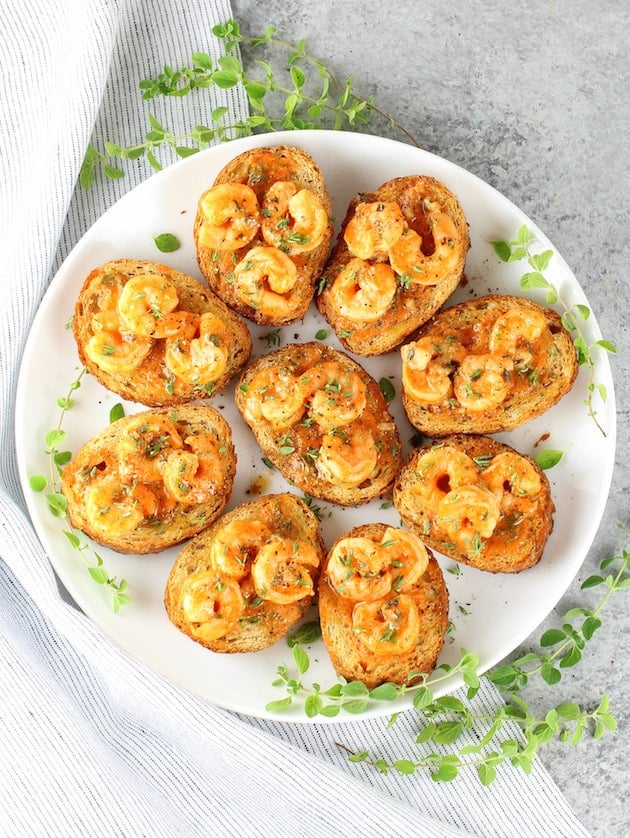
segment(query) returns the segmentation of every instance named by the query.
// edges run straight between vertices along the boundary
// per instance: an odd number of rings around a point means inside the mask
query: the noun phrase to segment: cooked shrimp
[[[405,222],[403,214],[397,202],[374,202],[372,203],[359,203],[344,230],[344,239],[350,251],[353,255],[365,260],[384,255],[400,238],[405,227]]]
[[[480,485],[467,485],[451,491],[441,501],[437,510],[436,523],[455,543],[460,549],[469,554],[476,555],[483,547],[483,539],[491,538],[500,516],[500,507],[495,495],[488,489]]]
[[[107,311],[95,314],[92,319],[92,335],[85,344],[85,352],[88,358],[102,370],[110,374],[131,372],[141,365],[151,350],[153,343],[151,339],[140,337],[129,332],[121,332],[120,322],[115,311]]]
[[[263,546],[259,551],[252,566],[251,575],[256,592],[261,598],[276,604],[284,605],[296,602],[314,593],[313,578],[309,568],[318,568],[319,559],[315,548],[309,543],[292,539],[274,538]]]
[[[395,591],[404,591],[416,583],[424,573],[428,565],[428,554],[424,543],[412,532],[399,528],[387,527],[382,537],[381,546],[387,550],[394,577],[392,586]]]
[[[193,450],[178,450],[169,452],[161,465],[162,478],[166,489],[173,499],[185,506],[197,505],[206,501],[216,494],[224,479],[224,471],[217,441],[212,436],[204,435],[203,437],[195,436],[188,437],[183,441]]]
[[[189,577],[183,583],[180,598],[182,610],[186,619],[191,624],[191,633],[199,639],[214,640],[223,637],[236,625],[246,605],[238,581],[211,569]]]
[[[414,478],[413,491],[421,496],[430,509],[435,511],[446,495],[467,485],[478,482],[478,473],[475,463],[470,457],[453,446],[445,445],[436,445],[418,457],[414,471]]]
[[[245,416],[248,421],[259,421],[262,417],[277,428],[289,427],[301,420],[305,412],[305,407],[303,395],[297,379],[291,372],[279,366],[273,366],[261,370],[247,386]]]
[[[140,414],[130,419],[120,434],[117,445],[117,453],[119,461],[119,470],[125,479],[135,479],[148,483],[162,481],[160,466],[162,461],[169,451],[183,448],[183,440],[176,426],[169,420],[163,417],[148,417]]]
[[[417,606],[412,598],[404,594],[395,594],[373,602],[358,602],[352,613],[352,629],[359,640],[370,652],[380,655],[401,655],[410,651],[417,643],[421,628],[421,620]]]
[[[229,337],[222,321],[213,313],[203,313],[199,319],[199,336],[189,339],[182,336],[167,341],[165,348],[165,365],[178,378],[192,385],[203,387],[217,381],[223,374],[227,366]]]
[[[505,451],[494,456],[487,467],[481,471],[480,477],[495,495],[499,501],[503,502],[504,496],[508,495],[517,498],[530,497],[539,493],[542,487],[540,476],[530,462],[524,457],[516,453]]]
[[[490,332],[489,349],[491,353],[512,358],[517,365],[528,366],[533,360],[532,344],[543,334],[547,327],[546,321],[542,313],[536,311],[524,309],[510,309],[496,320]]]
[[[259,551],[271,536],[271,529],[262,521],[246,519],[236,519],[221,527],[215,534],[210,551],[210,559],[213,567],[228,576],[239,580],[244,578],[250,571],[252,563]]]
[[[347,369],[337,361],[327,361],[315,366],[299,379],[299,386],[306,402],[310,395],[309,414],[321,429],[328,430],[337,427],[343,427],[351,423],[360,416],[367,404],[367,385],[355,371]]]
[[[405,393],[417,402],[437,404],[451,397],[453,389],[452,376],[458,363],[462,362],[466,356],[466,349],[455,339],[428,335],[417,341],[409,343],[401,347],[402,367],[402,382]]]
[[[129,279],[122,290],[118,302],[117,311],[123,329],[143,337],[159,339],[183,334],[192,336],[195,332],[197,320],[196,315],[185,311],[174,311],[179,302],[177,291],[174,285],[162,276],[151,274],[142,274]]]
[[[425,255],[422,248],[424,239],[414,230],[406,228],[398,240],[388,250],[389,261],[394,271],[406,280],[405,284],[409,283],[424,286],[436,285],[453,270],[459,259],[459,250],[456,245],[457,233],[455,225],[449,216],[441,212],[429,208],[428,219],[433,239],[433,252],[429,255]]]
[[[510,393],[512,387],[511,374],[513,363],[509,358],[500,358],[491,354],[469,354],[460,364],[455,374],[453,384],[455,396],[460,404],[467,410],[473,412],[478,412],[494,408],[502,403]]]
[[[320,198],[309,189],[299,189],[294,183],[289,181],[278,181],[269,188],[263,198],[261,213],[261,232],[268,245],[277,247],[286,253],[292,255],[311,251],[321,244],[329,227],[328,215]]]
[[[370,477],[377,465],[378,454],[373,435],[369,429],[361,426],[355,426],[347,433],[341,428],[326,434],[323,438],[318,457],[315,462],[316,470],[321,478],[337,485],[357,486]]]
[[[215,186],[206,191],[199,200],[199,210],[202,221],[199,230],[198,238],[201,246],[211,251],[220,250],[234,251],[250,243],[258,231],[260,221],[258,200],[253,189],[245,184],[230,183]]]
[[[292,315],[292,291],[296,285],[298,278],[296,264],[279,248],[258,246],[252,248],[244,259],[237,264],[234,270],[234,290],[239,299],[265,316],[279,319]]]
[[[134,530],[148,518],[156,515],[158,507],[154,493],[144,483],[122,484],[119,476],[111,474],[92,484],[87,490],[85,506],[86,517],[96,530],[111,535],[124,535]]]
[[[349,536],[339,540],[332,550],[328,561],[327,570],[328,581],[339,596],[355,602],[372,602],[388,595],[391,591],[392,579],[393,579],[389,552],[371,538],[360,536]]]
[[[356,257],[349,261],[335,279],[330,288],[330,302],[340,315],[359,322],[372,322],[378,320],[388,309],[395,295],[397,286],[395,276],[391,268],[384,262],[371,263]]]

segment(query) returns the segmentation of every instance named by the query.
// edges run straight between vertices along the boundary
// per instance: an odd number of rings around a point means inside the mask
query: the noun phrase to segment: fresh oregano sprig
[[[594,405],[594,397],[596,392],[602,401],[607,400],[607,391],[604,383],[595,383],[596,366],[593,350],[597,347],[609,353],[616,353],[616,346],[610,341],[602,339],[589,344],[584,337],[581,324],[589,319],[591,312],[587,306],[582,304],[569,305],[561,296],[557,288],[543,275],[554,255],[551,249],[539,250],[537,241],[532,231],[525,224],[519,228],[515,239],[509,241],[499,240],[491,242],[496,254],[503,262],[514,262],[526,260],[531,270],[521,275],[520,284],[521,290],[544,289],[546,293],[546,298],[549,305],[559,304],[563,310],[562,319],[563,325],[572,335],[577,355],[578,364],[588,368],[587,397],[584,402],[588,413],[602,434],[606,435],[597,418],[597,412]]]
[[[600,615],[612,594],[630,587],[630,551],[625,550],[619,555],[604,559],[600,564],[600,573],[589,576],[581,585],[584,590],[602,586],[607,590],[595,608],[571,608],[563,616],[561,629],[548,629],[540,639],[541,651],[528,653],[511,663],[497,667],[484,675],[503,692],[503,701],[492,714],[481,714],[461,699],[454,696],[434,697],[434,685],[456,672],[461,672],[468,689],[465,697],[470,703],[479,689],[478,658],[465,650],[455,667],[443,666],[430,676],[421,676],[417,684],[398,685],[387,683],[371,690],[360,682],[349,682],[342,678],[330,688],[315,684],[307,686],[303,678],[310,666],[309,656],[301,644],[312,642],[317,636],[317,624],[308,624],[289,638],[298,675],[293,674],[286,665],[280,665],[274,685],[285,688],[287,696],[266,706],[269,711],[287,710],[299,697],[307,716],[336,716],[342,711],[359,715],[377,702],[391,702],[412,691],[412,705],[418,712],[423,725],[415,740],[416,744],[430,743],[440,749],[417,759],[400,758],[391,761],[371,757],[369,750],[354,751],[340,744],[349,754],[351,762],[365,762],[383,773],[394,770],[402,774],[411,774],[420,769],[429,770],[435,781],[453,780],[463,768],[473,768],[484,786],[496,779],[497,767],[506,762],[528,773],[540,746],[553,739],[574,746],[588,733],[596,739],[616,729],[616,722],[610,710],[608,696],[604,694],[595,708],[585,708],[574,702],[563,702],[551,708],[542,716],[534,714],[520,693],[533,675],[540,675],[548,685],[556,685],[562,676],[562,671],[574,666],[580,661],[584,647],[601,625]],[[474,726],[485,727],[478,741],[453,750],[461,736]],[[500,733],[511,722],[509,738],[502,738]],[[418,673],[410,673],[408,681],[418,678]],[[393,714],[388,725],[394,724],[398,714]],[[620,526],[627,536],[630,531],[624,526]]]
[[[63,468],[72,458],[72,453],[62,448],[67,438],[62,426],[66,413],[75,406],[73,395],[81,385],[81,381],[87,370],[84,366],[76,379],[72,382],[66,395],[57,399],[57,404],[61,409],[57,426],[45,435],[45,453],[49,456],[50,468],[50,475],[37,474],[29,476],[29,485],[34,492],[43,493],[50,513],[56,518],[64,521],[67,517],[67,500],[60,489],[60,480]],[[85,564],[92,580],[98,584],[105,586],[110,594],[113,611],[117,613],[121,606],[131,602],[127,581],[123,579],[119,581],[110,575],[104,566],[103,559],[89,544],[82,532],[72,529],[62,529],[63,534],[72,548],[78,552]],[[116,405],[110,412],[110,422],[120,417],[122,405]]]
[[[223,41],[227,54],[214,63],[210,54],[193,51],[191,65],[177,70],[167,65],[156,77],[140,81],[143,99],[149,100],[158,96],[183,97],[195,91],[213,88],[230,89],[241,83],[248,97],[252,112],[245,120],[227,124],[228,108],[217,107],[209,113],[208,125],[195,125],[187,133],[175,134],[159,122],[153,114],[148,114],[149,129],[141,142],[126,147],[111,141],[105,142],[103,152],[92,145],[88,147],[80,173],[80,184],[88,189],[100,169],[107,178],[118,179],[125,176],[120,164],[144,157],[153,169],[161,170],[160,149],[167,148],[183,159],[218,141],[223,142],[257,133],[283,130],[328,128],[335,129],[351,128],[366,123],[372,115],[383,119],[415,145],[420,145],[410,132],[376,105],[373,97],[365,99],[356,92],[351,76],[341,83],[325,63],[307,53],[305,38],[294,45],[275,37],[276,29],[269,26],[263,35],[249,36],[242,34],[236,20],[212,27],[213,35]],[[286,61],[277,72],[267,60],[258,59],[254,62],[259,75],[249,74],[238,54],[240,46],[286,54]]]

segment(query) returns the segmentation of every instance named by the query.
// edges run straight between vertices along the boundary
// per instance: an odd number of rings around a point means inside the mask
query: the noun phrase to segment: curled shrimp
[[[373,435],[371,431],[357,423],[347,434],[342,427],[326,434],[323,438],[318,457],[315,462],[316,469],[320,477],[336,485],[358,486],[372,475],[377,464],[378,454]]]
[[[528,366],[533,360],[532,344],[544,333],[547,327],[546,320],[542,313],[533,310],[521,309],[510,309],[496,320],[491,329],[489,341],[489,349],[491,353],[512,358],[515,364],[522,366]]]
[[[155,274],[143,274],[130,278],[121,291],[118,302],[117,311],[123,330],[127,330],[142,337],[159,339],[170,337],[180,334],[195,334],[197,316],[187,311],[174,311],[179,302],[177,291],[174,285],[163,277]]]
[[[181,590],[180,601],[185,618],[191,625],[191,633],[198,639],[211,641],[223,637],[236,625],[246,605],[238,581],[215,570],[209,570],[189,577],[185,580]]]
[[[302,390],[298,385],[296,377],[289,371],[280,366],[266,367],[258,373],[247,386],[246,395],[246,405],[244,414],[247,421],[259,421],[262,417],[277,428],[287,428],[300,421],[305,412],[304,400]]]
[[[508,500],[534,496],[540,492],[542,486],[539,474],[529,460],[516,453],[505,451],[494,456],[487,467],[481,471],[480,477],[502,504],[506,506],[506,495]]]
[[[308,188],[299,190],[295,183],[288,181],[277,181],[267,190],[263,198],[261,213],[261,231],[264,239],[268,245],[278,247],[287,254],[295,255],[313,250],[322,243],[329,227],[328,214],[320,198]]]
[[[107,373],[112,374],[131,372],[142,364],[152,348],[152,343],[151,339],[141,337],[129,332],[121,332],[121,324],[115,311],[103,311],[95,314],[92,319],[91,325],[93,333],[85,345],[85,352],[88,358],[102,370]]]
[[[456,246],[457,234],[456,226],[449,216],[436,210],[430,210],[430,204],[427,214],[433,242],[433,252],[427,256],[423,251],[423,237],[410,228],[406,228],[398,240],[389,248],[388,253],[391,266],[396,273],[405,278],[411,283],[423,286],[430,286],[438,284],[440,280],[449,274],[457,264],[461,254]]]
[[[436,510],[441,502],[449,493],[458,491],[462,487],[478,482],[478,473],[474,460],[454,446],[446,445],[439,445],[429,449],[418,457],[415,464],[413,489],[414,493],[419,494],[430,509]]]
[[[399,528],[387,527],[382,537],[381,546],[388,552],[390,564],[393,570],[393,577],[392,588],[396,591],[403,591],[409,588],[417,582],[427,569],[428,563],[428,554],[424,543],[412,532]]]
[[[405,228],[405,220],[401,209],[396,202],[385,202],[379,201],[370,203],[364,202],[358,204],[353,215],[346,226],[344,232],[344,239],[350,251],[353,255],[365,260],[380,256],[385,256],[390,249],[400,238]]]
[[[392,571],[389,553],[372,538],[361,536],[349,536],[339,540],[333,548],[328,559],[327,572],[328,582],[340,597],[356,602],[372,602],[388,595],[391,591],[392,579]]]
[[[246,257],[234,267],[234,291],[240,300],[265,316],[280,319],[290,316],[292,311],[292,291],[296,285],[298,277],[295,263],[280,248],[257,246],[249,250]]]
[[[327,361],[315,366],[298,380],[305,401],[310,397],[309,414],[321,429],[328,430],[337,427],[343,427],[351,423],[360,416],[367,404],[367,390],[365,382],[355,371],[347,369],[337,361]]]
[[[193,506],[204,502],[216,494],[224,479],[224,471],[217,441],[209,435],[200,436],[188,436],[184,441],[190,449],[170,451],[161,464],[162,477],[166,490],[173,499],[184,506]]]
[[[352,614],[352,628],[361,643],[371,652],[378,655],[401,655],[407,653],[416,645],[421,629],[421,621],[417,605],[409,595],[394,593],[374,602],[360,602],[355,605]]]
[[[492,536],[500,517],[500,507],[496,496],[486,487],[479,485],[467,485],[451,491],[441,501],[437,509],[436,523],[462,551],[472,555],[478,554],[483,547],[483,540]]]
[[[206,191],[199,200],[199,213],[201,220],[198,237],[200,245],[209,250],[223,250],[234,251],[250,243],[258,231],[260,221],[258,200],[253,189],[245,184],[231,183],[214,186]]]
[[[271,536],[271,530],[263,521],[244,519],[236,519],[222,526],[216,533],[213,540],[210,553],[210,559],[213,567],[228,576],[239,580],[244,578],[250,571],[252,563],[261,548]]]
[[[388,309],[396,293],[397,285],[394,273],[387,263],[379,262],[371,263],[356,257],[348,262],[336,277],[330,288],[330,302],[340,315],[359,322],[372,322],[378,320]]]
[[[261,598],[276,604],[284,605],[293,603],[312,595],[314,591],[312,569],[318,568],[319,560],[316,549],[309,543],[292,539],[274,538],[261,547],[254,561],[251,571],[252,581],[256,592]]]
[[[91,485],[87,491],[85,507],[86,516],[94,528],[103,533],[123,535],[133,531],[148,518],[155,516],[158,510],[156,495],[143,483],[122,484],[118,475],[108,475]]]
[[[140,414],[129,420],[118,437],[117,452],[119,463],[119,470],[124,479],[135,479],[147,483],[162,481],[161,462],[170,450],[183,448],[183,439],[174,423],[163,417],[147,416]]]
[[[217,381],[225,371],[228,359],[229,336],[222,321],[213,313],[203,313],[199,319],[199,335],[191,339],[181,336],[167,341],[165,348],[165,364],[172,374],[189,384],[202,387]]]
[[[407,344],[401,348],[402,366],[402,382],[405,393],[417,402],[433,404],[439,403],[450,397],[453,391],[452,375],[458,364],[466,358],[466,349],[455,339],[428,335],[417,341]]]
[[[467,410],[473,412],[478,412],[494,408],[502,403],[510,392],[512,387],[511,373],[514,365],[510,358],[500,358],[489,353],[468,355],[461,363],[456,371],[453,382],[454,392],[458,402]]]

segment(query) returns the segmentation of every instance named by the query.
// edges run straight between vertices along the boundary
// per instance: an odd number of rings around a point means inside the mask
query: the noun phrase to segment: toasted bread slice
[[[320,274],[329,252],[333,232],[331,200],[321,171],[315,160],[301,148],[285,146],[253,148],[242,153],[227,164],[217,176],[212,187],[201,195],[194,227],[194,239],[199,267],[211,288],[231,308],[258,324],[278,326],[293,322],[303,317],[312,301]]]
[[[325,550],[319,532],[317,518],[301,499],[289,493],[267,495],[241,505],[227,513],[207,530],[186,544],[175,561],[166,585],[164,600],[168,616],[177,628],[202,645],[216,652],[253,652],[267,648],[284,636],[311,606]]]
[[[129,400],[153,407],[183,404],[219,392],[247,364],[251,351],[251,339],[247,325],[199,281],[166,265],[144,260],[116,259],[94,269],[85,280],[75,307],[73,330],[81,361],[103,386]]]
[[[412,683],[418,678],[411,673],[431,673],[442,649],[448,625],[448,594],[442,572],[435,558],[412,533],[380,523],[356,526],[336,540],[327,557],[319,582],[319,608],[322,636],[336,672],[348,680],[359,680],[371,689],[384,682]]]
[[[535,565],[540,559],[553,528],[554,506],[547,477],[533,459],[492,438],[478,435],[459,434],[447,437],[436,444],[416,449],[404,466],[394,486],[393,501],[404,523],[433,549],[459,562],[493,573],[517,573]]]
[[[383,493],[393,481],[401,465],[401,445],[399,435],[378,384],[359,364],[340,351],[321,343],[311,342],[304,344],[291,344],[257,359],[243,373],[236,388],[236,405],[252,430],[261,449],[285,477],[310,496],[344,505],[363,503]]]
[[[403,405],[411,423],[426,436],[437,437],[455,433],[496,433],[515,428],[539,416],[560,400],[572,387],[578,372],[577,356],[572,338],[556,312],[527,299],[509,295],[489,295],[445,308],[420,329],[414,340],[401,348],[403,367]]]
[[[98,542],[120,552],[142,554],[163,550],[199,533],[219,516],[231,495],[236,466],[230,427],[218,411],[207,405],[184,405],[177,410],[169,409],[144,411],[115,421],[83,445],[64,469],[62,475],[62,491],[67,500],[67,512],[71,524]]]
[[[316,300],[318,309],[334,329],[345,348],[356,354],[366,356],[385,354],[397,346],[432,316],[456,289],[462,278],[470,242],[467,222],[457,199],[440,181],[428,176],[412,175],[393,179],[383,184],[375,192],[360,194],[351,201],[332,254],[324,270],[322,289]]]

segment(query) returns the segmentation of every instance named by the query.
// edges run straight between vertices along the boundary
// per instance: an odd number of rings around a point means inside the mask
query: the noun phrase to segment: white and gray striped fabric
[[[529,777],[507,770],[486,790],[470,775],[451,785],[436,785],[426,776],[379,775],[363,765],[350,765],[334,740],[400,753],[415,739],[413,714],[403,715],[391,731],[381,721],[357,721],[333,727],[292,725],[241,718],[192,698],[120,652],[59,590],[51,566],[27,519],[18,480],[14,447],[13,407],[19,361],[32,319],[54,270],[89,225],[120,196],[149,174],[146,167],[133,166],[124,181],[108,181],[87,192],[74,188],[88,141],[115,137],[121,144],[135,142],[147,129],[137,81],[166,65],[183,66],[194,49],[219,54],[210,27],[231,17],[228,0],[0,0],[3,21],[0,52],[3,86],[0,102],[2,304],[1,308],[0,617],[0,834],[8,836],[266,836],[383,835],[582,836],[587,835],[540,764]],[[204,122],[198,97],[155,102],[156,115],[174,127]],[[243,90],[214,92],[212,107],[225,105],[238,120],[248,112]],[[487,685],[477,699],[481,708],[490,708],[496,696]]]

